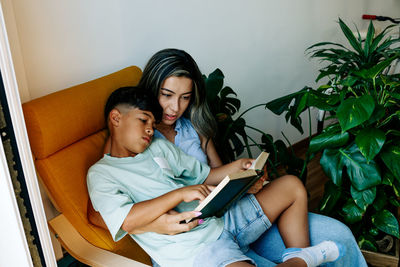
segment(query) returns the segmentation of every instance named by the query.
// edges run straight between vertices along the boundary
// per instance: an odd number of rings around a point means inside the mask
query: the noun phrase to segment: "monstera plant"
[[[251,158],[253,158],[251,147],[255,147],[261,151],[266,151],[270,153],[267,165],[268,165],[269,174],[271,179],[275,177],[280,176],[283,172],[301,177],[301,172],[305,161],[297,157],[291,148],[291,143],[287,140],[288,146],[280,139],[274,140],[272,136],[262,131],[256,127],[248,124],[244,118],[244,115],[252,110],[260,107],[264,107],[266,103],[254,105],[239,113],[241,103],[233,89],[228,86],[224,86],[224,75],[220,69],[217,69],[208,76],[202,75],[205,82],[208,103],[217,123],[215,142],[219,155],[224,163],[231,162],[244,152]],[[254,135],[249,135],[248,130],[259,136],[258,140],[254,139]]]
[[[322,150],[320,163],[324,171],[330,179],[326,184],[323,198],[320,204],[320,211],[340,219],[348,224],[357,238],[361,248],[376,251],[380,240],[386,235],[399,238],[398,212],[400,192],[400,74],[394,70],[400,56],[400,38],[391,36],[393,24],[377,34],[371,21],[365,39],[361,38],[356,28],[356,35],[340,18],[339,25],[347,41],[347,45],[330,42],[318,43],[306,49],[312,58],[320,59],[324,65],[320,70],[316,80],[325,83],[317,89],[306,87],[294,93],[269,102],[266,106],[276,114],[286,113],[286,120],[298,129],[302,131],[300,114],[314,107],[327,112],[325,123],[329,125],[322,132],[311,139],[308,152],[309,157]]]

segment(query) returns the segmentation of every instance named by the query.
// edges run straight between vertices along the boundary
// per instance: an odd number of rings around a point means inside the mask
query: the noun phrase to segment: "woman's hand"
[[[265,164],[263,171],[264,173],[262,177],[248,190],[247,193],[251,194],[255,194],[257,193],[263,188],[265,181],[267,181],[269,177],[268,178],[268,174],[267,169]]]
[[[255,159],[247,158],[241,158],[243,159],[239,159],[234,162],[238,164],[238,169],[241,170],[246,170],[251,167],[252,164]]]

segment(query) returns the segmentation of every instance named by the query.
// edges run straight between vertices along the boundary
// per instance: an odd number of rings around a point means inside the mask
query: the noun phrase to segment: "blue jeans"
[[[256,241],[259,237],[271,227],[271,223],[262,210],[254,195],[246,195],[229,208],[229,210],[223,215],[224,223],[224,228],[219,238],[215,241],[207,245],[196,257],[194,261],[194,267],[224,267],[232,263],[240,261],[245,261],[256,264],[254,260],[246,254],[249,250],[249,245]]]
[[[312,213],[308,213],[309,223],[310,241],[311,245],[315,245],[323,241],[328,240],[339,242],[346,248],[345,256],[335,262],[328,263],[323,265],[329,267],[333,266],[337,267],[341,266],[346,267],[366,267],[367,265],[350,229],[345,225],[337,220],[329,217]],[[276,264],[281,262],[281,256],[285,246],[275,223],[271,228],[267,231],[255,242],[250,247],[252,249],[246,254],[254,259],[258,266],[275,266]]]
[[[229,212],[224,215],[225,227],[224,232],[218,240],[209,246],[209,250],[202,253],[198,256],[197,266],[215,267],[220,265],[222,266],[238,260],[245,260],[250,261],[260,267],[265,267],[274,266],[281,262],[281,257],[284,249],[286,248],[275,223],[271,225],[268,219],[262,211],[253,194],[248,197],[245,197],[247,204],[240,209],[246,213],[238,216]],[[323,241],[328,240],[339,242],[346,248],[346,252],[344,256],[336,262],[324,264],[323,266],[363,267],[367,265],[350,229],[342,223],[332,218],[314,213],[309,213],[309,223],[310,241],[311,245],[315,245]],[[229,252],[229,260],[222,263],[214,263],[215,258],[226,257]],[[240,220],[240,218],[250,217],[250,221],[257,223],[250,224]],[[243,226],[236,230],[237,222],[233,225],[232,222],[238,220],[239,217],[239,223]],[[223,253],[220,247],[224,247],[225,255],[220,255]],[[238,243],[236,248],[232,240]],[[252,225],[252,230],[247,226]],[[154,261],[154,266],[158,266]],[[231,209],[237,206],[235,204]],[[208,261],[212,259],[213,263]],[[251,243],[250,247],[247,243]],[[226,246],[227,242],[230,245]]]

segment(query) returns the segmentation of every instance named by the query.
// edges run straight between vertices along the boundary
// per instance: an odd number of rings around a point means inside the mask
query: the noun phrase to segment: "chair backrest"
[[[58,211],[64,214],[71,223],[85,239],[96,246],[145,263],[150,262],[148,255],[129,237],[115,243],[108,232],[89,223],[87,216],[87,204],[89,200],[86,182],[87,169],[101,158],[104,144],[107,135],[104,118],[104,105],[111,92],[120,87],[137,85],[142,73],[138,67],[132,66],[106,76],[44,96],[23,104],[23,108],[26,125],[37,172],[40,179],[47,191],[49,197]]]

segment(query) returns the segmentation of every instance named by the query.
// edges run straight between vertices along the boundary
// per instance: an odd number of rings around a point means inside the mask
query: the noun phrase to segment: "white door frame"
[[[25,236],[24,231],[15,197],[15,196],[8,169],[7,162],[1,141],[0,143],[0,214],[2,214],[2,218],[0,221],[1,236],[0,241],[0,266],[33,266],[27,242]]]
[[[3,11],[0,4],[0,66],[7,100],[19,154],[29,196],[38,232],[46,266],[57,266],[51,241],[43,206],[38,183],[25,125],[12,59],[4,20]],[[1,213],[4,217],[2,198],[6,198],[4,203],[11,204],[5,209],[18,221],[15,225],[14,230],[20,233],[17,236],[25,238],[24,232],[16,203],[14,192],[9,175],[7,177],[4,173],[9,174],[7,165],[5,160],[3,147],[1,145],[0,150],[0,187],[2,191],[6,190],[5,194],[0,193]],[[25,240],[21,244],[20,240],[15,240],[20,250],[17,254],[9,253],[9,255],[28,255],[30,261],[30,254]],[[13,261],[6,265],[0,264],[2,266],[32,266],[32,260],[29,265],[15,265],[15,257],[12,257]],[[0,227],[3,240],[3,231],[8,231],[8,228]],[[1,259],[3,254],[7,254],[7,250],[0,250]],[[13,238],[6,241],[13,242]],[[7,258],[8,254],[3,256]],[[24,257],[18,256],[22,259]]]

